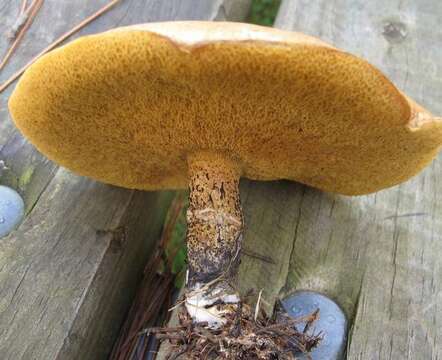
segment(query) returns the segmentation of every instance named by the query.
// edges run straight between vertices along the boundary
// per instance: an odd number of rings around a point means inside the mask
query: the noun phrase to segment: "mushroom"
[[[166,22],[125,27],[81,38],[44,56],[28,69],[19,82],[9,101],[10,110],[17,127],[48,158],[80,174],[114,185],[143,190],[190,189],[187,233],[188,263],[186,308],[195,323],[207,323],[214,328],[222,326],[241,300],[234,286],[240,258],[244,224],[238,189],[240,177],[256,180],[294,180],[326,191],[349,195],[367,194],[398,184],[418,173],[436,156],[442,144],[442,121],[404,95],[378,70],[363,60],[307,35],[247,24],[219,22]]]

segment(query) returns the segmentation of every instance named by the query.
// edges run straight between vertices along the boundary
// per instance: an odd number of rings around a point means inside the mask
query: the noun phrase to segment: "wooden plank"
[[[163,217],[172,193],[151,193],[126,190],[101,184],[76,176],[48,161],[20,136],[8,117],[7,100],[12,88],[0,95],[0,182],[14,187],[20,191],[26,201],[28,216],[16,232],[4,239],[0,239],[0,359],[100,359],[106,356],[129,304],[142,270],[142,266],[159,234]],[[79,35],[101,31],[114,27],[144,22],[179,19],[238,20],[246,15],[250,1],[216,0],[175,0],[171,1],[149,0],[122,0],[121,4],[83,30]],[[46,0],[31,30],[10,63],[0,75],[0,83],[59,35],[102,6],[108,0],[65,2]],[[16,17],[19,3],[10,1],[0,4],[0,17],[6,21],[0,23],[0,33],[5,33]],[[4,52],[6,44],[4,40],[0,43],[0,53]]]
[[[0,353],[2,359],[40,359],[99,358],[107,352],[115,330],[109,331],[112,324],[118,325],[140,277],[140,272],[159,235],[165,210],[171,194],[159,194],[143,192],[128,192],[123,189],[96,183],[84,178],[74,176],[65,170],[60,169],[40,199],[37,205],[15,235],[4,239],[0,243]]]
[[[243,205],[245,221],[244,247],[239,274],[239,284],[241,292],[246,295],[252,288],[256,293],[263,289],[263,302],[262,307],[270,314],[273,310],[274,304],[286,282],[289,266],[290,257],[293,250],[293,241],[298,228],[298,220],[301,208],[304,189],[301,185],[287,182],[254,182],[247,180],[242,180],[240,186],[241,201]],[[269,261],[262,260],[267,257]]]
[[[243,181],[242,192],[248,227],[245,242],[245,248],[256,249],[263,255],[271,254],[277,266],[244,256],[241,270],[244,286],[267,289],[266,298],[273,304],[275,294],[282,296],[297,289],[312,289],[326,293],[340,303],[353,323],[348,346],[348,359],[442,359],[442,313],[436,310],[442,306],[442,268],[439,263],[442,252],[442,156],[438,157],[425,171],[405,184],[369,196],[349,197],[328,194],[306,187],[285,182],[264,184]],[[441,47],[442,31],[438,24],[442,11],[442,3],[434,0],[411,1],[403,0],[382,1],[346,0],[285,0],[282,5],[276,24],[277,27],[305,32],[365,58],[383,70],[397,86],[437,114],[442,114],[442,78]]]

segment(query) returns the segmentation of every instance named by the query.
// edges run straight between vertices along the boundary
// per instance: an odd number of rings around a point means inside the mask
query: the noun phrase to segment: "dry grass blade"
[[[114,0],[110,2],[110,3],[103,7],[95,13],[87,18],[77,25],[72,29],[61,36],[42,51],[24,66],[10,77],[7,81],[0,86],[0,93],[5,90],[8,86],[23,74],[30,65],[31,65],[42,56],[49,51],[53,49],[69,37],[80,30],[85,26],[109,10],[114,6],[122,0]]]
[[[19,19],[24,18],[26,19],[24,24],[20,24],[21,20],[14,26],[20,29],[17,35],[14,32],[13,36],[15,39],[8,50],[3,59],[0,63],[0,71],[4,67],[16,49],[23,38],[27,30],[31,25],[43,3],[43,0],[36,0],[29,6],[29,15],[27,15],[27,11],[25,14],[19,16]]]
[[[259,313],[260,306],[262,294],[263,293],[263,289],[261,289],[259,293],[258,298],[255,309],[254,318],[255,322],[257,320]]]

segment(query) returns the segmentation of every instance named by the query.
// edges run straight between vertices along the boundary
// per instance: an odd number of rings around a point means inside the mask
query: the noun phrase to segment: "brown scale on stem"
[[[236,163],[219,155],[208,153],[199,153],[188,157],[190,184],[189,207],[187,213],[188,228],[187,233],[187,241],[189,268],[189,287],[193,286],[195,282],[206,283],[222,275],[229,279],[234,277],[238,269],[243,227],[243,216],[239,196],[239,186],[240,170]]]

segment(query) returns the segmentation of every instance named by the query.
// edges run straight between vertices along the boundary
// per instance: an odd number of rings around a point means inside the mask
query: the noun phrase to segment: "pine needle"
[[[70,30],[62,35],[37,55],[23,67],[15,73],[7,80],[2,84],[0,86],[0,93],[4,91],[7,87],[23,74],[26,70],[31,65],[42,56],[49,51],[53,49],[69,37],[80,30],[94,20],[109,10],[114,6],[122,0],[114,0],[109,3],[87,18]]]
[[[28,6],[30,7],[26,7],[28,1],[24,0],[20,8],[19,14],[15,22],[12,26],[10,30],[8,32],[6,36],[10,41],[14,40],[17,36],[19,32],[23,27],[29,18],[32,11],[35,7],[38,4],[39,0],[35,0]]]
[[[23,25],[21,26],[17,36],[14,41],[11,45],[3,59],[0,63],[0,70],[4,68],[9,59],[19,44],[26,32],[29,28],[34,20],[35,17],[43,4],[43,0],[35,0],[29,7],[29,16],[27,11],[22,15],[19,16],[19,20],[21,18],[25,20]],[[14,36],[15,38],[15,33]]]
[[[19,13],[20,15],[24,14],[24,13],[26,9],[27,4],[27,0],[22,0],[21,8],[20,9],[20,13]]]

